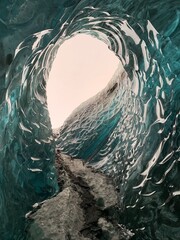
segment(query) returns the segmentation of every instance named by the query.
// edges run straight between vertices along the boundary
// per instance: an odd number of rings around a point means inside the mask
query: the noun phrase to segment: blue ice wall
[[[0,235],[3,240],[26,239],[25,224],[25,215],[31,208],[33,204],[51,196],[58,191],[54,166],[54,152],[55,146],[74,157],[79,157],[112,176],[120,191],[121,216],[120,221],[125,224],[136,233],[134,239],[139,240],[153,239],[164,240],[179,240],[180,224],[180,153],[180,116],[180,81],[179,77],[180,69],[180,29],[179,25],[180,9],[180,0],[141,1],[117,0],[95,0],[89,1],[83,0],[38,0],[0,1],[0,4],[0,148]],[[66,39],[78,33],[87,33],[105,42],[109,47],[119,58],[121,64],[106,88],[96,96],[79,106],[67,120],[60,130],[60,137],[54,143],[46,102],[46,83],[51,65],[59,47]]]

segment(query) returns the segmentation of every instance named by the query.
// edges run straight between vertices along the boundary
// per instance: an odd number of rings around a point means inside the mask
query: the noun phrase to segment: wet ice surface
[[[173,0],[163,0],[156,3],[152,1],[107,1],[77,1],[45,2],[41,0],[37,2],[6,1],[0,3],[0,28],[0,47],[1,51],[0,72],[0,106],[1,110],[0,121],[0,159],[1,163],[0,180],[0,197],[1,201],[0,212],[0,236],[4,239],[25,239],[24,228],[24,217],[34,203],[44,200],[58,191],[54,165],[54,153],[55,145],[52,135],[46,101],[46,83],[49,71],[59,45],[73,35],[81,32],[93,35],[108,44],[109,48],[117,54],[124,68],[124,72],[117,72],[107,88],[80,107],[72,114],[60,131],[60,136],[56,143],[62,151],[74,157],[81,158],[113,177],[121,193],[120,201],[122,221],[127,227],[136,231],[135,239],[169,239],[178,240],[180,219],[179,208],[179,127],[179,43],[179,1]]]

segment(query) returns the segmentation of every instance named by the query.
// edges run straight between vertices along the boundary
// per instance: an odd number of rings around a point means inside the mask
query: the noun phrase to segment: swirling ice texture
[[[107,87],[96,96],[91,98],[72,113],[60,131],[60,135],[56,143],[61,150],[73,156],[82,158],[113,177],[120,191],[121,216],[120,220],[135,232],[135,239],[174,239],[179,239],[180,223],[180,191],[179,170],[180,166],[179,147],[180,124],[179,119],[180,103],[179,99],[180,93],[179,85],[180,57],[179,0],[144,1],[110,0],[105,1],[69,0],[55,1],[35,0],[0,1],[0,46],[1,50],[0,73],[0,130],[0,161],[1,165],[0,176],[0,235],[3,240],[25,239],[24,220],[25,214],[35,202],[40,201],[55,193],[57,189],[54,166],[54,145],[46,100],[46,83],[53,60],[60,45],[68,38],[79,33],[85,33],[90,34],[105,42],[109,47],[120,58],[120,65]]]

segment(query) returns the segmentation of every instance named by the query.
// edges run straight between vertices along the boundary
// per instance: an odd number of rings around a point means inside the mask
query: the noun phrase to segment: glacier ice
[[[47,1],[43,0],[9,1],[0,1],[0,48],[1,52],[0,69],[0,160],[1,167],[0,174],[0,235],[2,240],[14,240],[26,238],[25,214],[30,210],[33,204],[53,195],[58,191],[54,161],[54,150],[57,145],[63,151],[71,156],[81,158],[113,177],[120,191],[121,221],[136,232],[135,239],[160,239],[178,240],[180,228],[180,183],[179,179],[180,165],[179,143],[180,135],[180,90],[179,86],[180,60],[180,31],[179,27],[180,9],[180,0],[143,1],[125,0],[95,0],[91,1],[83,0],[55,0]],[[89,34],[105,42],[118,57],[125,71],[118,70],[106,88],[95,97],[90,99],[74,111],[60,130],[60,137],[54,142],[46,101],[46,83],[51,66],[60,45],[67,39],[79,33]]]

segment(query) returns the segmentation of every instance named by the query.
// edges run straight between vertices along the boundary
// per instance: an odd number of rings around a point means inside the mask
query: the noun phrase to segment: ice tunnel
[[[25,215],[34,203],[41,201],[55,194],[58,190],[54,163],[55,147],[72,156],[80,158],[109,175],[113,178],[120,193],[120,221],[135,232],[134,240],[179,240],[180,228],[180,122],[180,49],[180,27],[179,23],[180,13],[180,4],[179,0],[146,1],[142,0],[58,0],[23,0],[9,1],[0,2],[0,129],[0,239],[7,240],[26,240],[26,226]],[[95,97],[88,100],[74,111],[59,131],[59,137],[54,141],[47,108],[46,87],[49,72],[59,46],[67,39],[79,33],[89,34],[105,42],[108,46],[118,57],[123,70],[118,69],[106,88]]]

